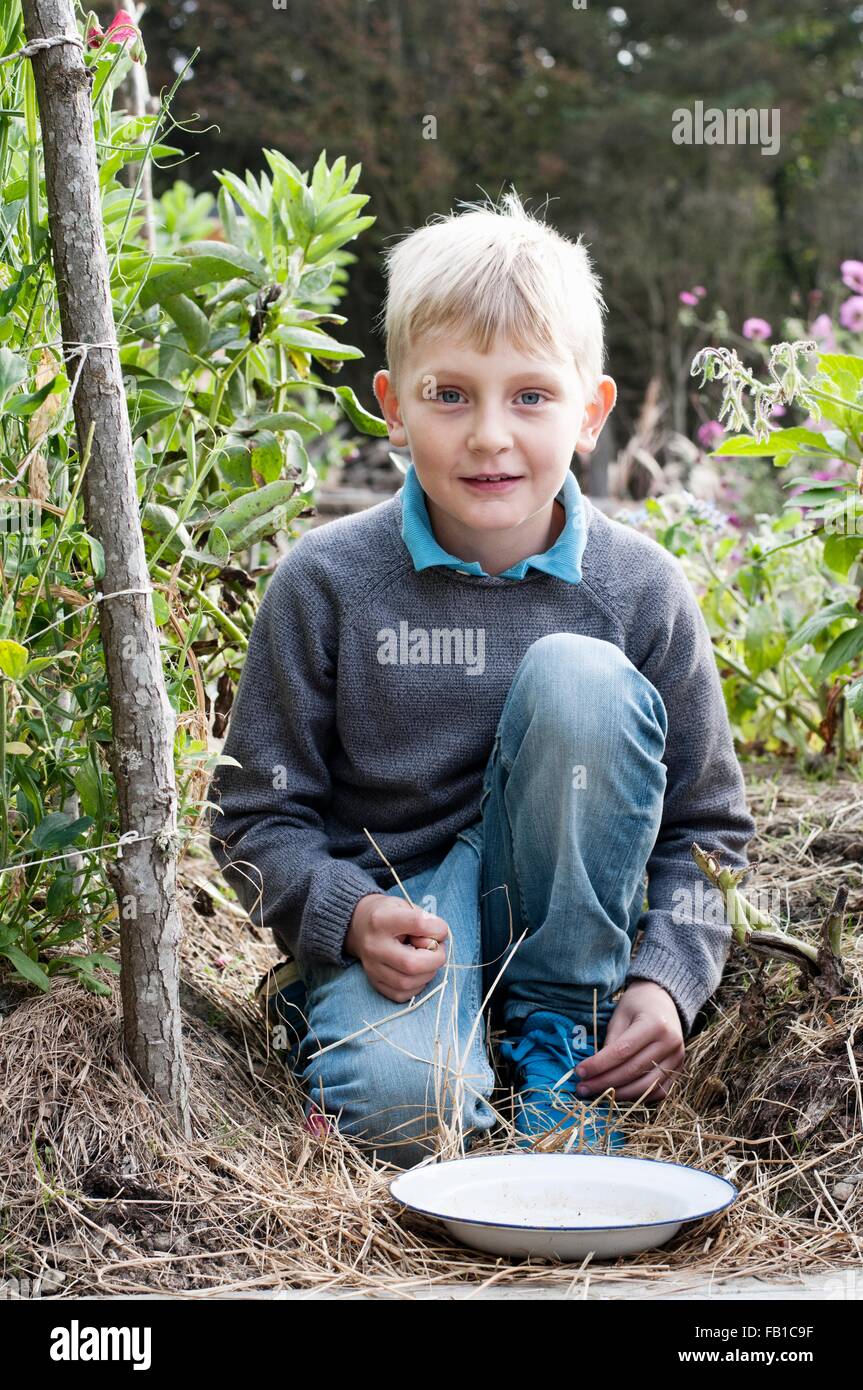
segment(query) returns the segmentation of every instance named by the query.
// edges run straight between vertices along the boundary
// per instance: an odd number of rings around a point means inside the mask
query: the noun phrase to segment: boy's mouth
[[[461,479],[476,492],[498,493],[508,491],[521,479],[521,475],[497,474],[483,474]]]

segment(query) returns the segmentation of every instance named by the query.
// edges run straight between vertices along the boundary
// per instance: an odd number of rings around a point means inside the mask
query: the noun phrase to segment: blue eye
[[[528,389],[520,393],[520,396],[531,395],[539,397],[541,402],[541,393],[535,390]]]
[[[453,393],[457,396],[461,394],[456,388],[443,388],[435,397],[436,400],[441,400],[447,392]]]

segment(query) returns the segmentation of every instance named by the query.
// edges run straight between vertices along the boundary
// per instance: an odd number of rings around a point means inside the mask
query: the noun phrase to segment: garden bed
[[[839,883],[849,890],[843,954],[854,992],[825,1006],[799,991],[797,969],[774,961],[767,965],[755,990],[750,958],[735,948],[718,994],[701,1016],[688,1046],[685,1076],[658,1109],[628,1108],[628,1154],[695,1164],[735,1181],[741,1194],[729,1210],[686,1229],[665,1246],[629,1259],[578,1266],[496,1259],[454,1245],[434,1223],[398,1208],[387,1191],[394,1170],[376,1166],[340,1135],[319,1138],[303,1128],[300,1089],[269,1045],[252,993],[261,973],[278,958],[271,939],[251,928],[204,852],[184,859],[183,999],[194,1136],[184,1143],[145,1095],[123,1056],[118,986],[104,999],[63,983],[46,996],[5,987],[0,1055],[0,1166],[3,1172],[4,1278],[42,1279],[42,1296],[264,1291],[285,1288],[322,1292],[374,1291],[408,1297],[437,1285],[503,1283],[581,1288],[702,1276],[717,1284],[749,1275],[784,1278],[860,1266],[863,1210],[863,952],[863,799],[860,781],[845,773],[821,781],[777,764],[747,767],[750,806],[759,826],[751,851],[757,862],[744,888],[782,889],[782,925],[814,945]],[[497,1129],[475,1152],[500,1150],[508,1137]]]

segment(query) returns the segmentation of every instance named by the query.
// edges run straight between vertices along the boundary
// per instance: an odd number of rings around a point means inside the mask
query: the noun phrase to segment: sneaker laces
[[[530,1089],[561,1091],[574,1075],[575,1069],[581,1061],[594,1054],[594,1048],[588,1044],[575,1044],[571,1033],[575,1025],[567,1017],[549,1012],[540,1011],[532,1014],[524,1021],[522,1033],[518,1039],[504,1039],[500,1045],[501,1055],[516,1065],[518,1081],[530,1081]],[[567,1093],[574,1094],[578,1081],[577,1076],[567,1088]]]

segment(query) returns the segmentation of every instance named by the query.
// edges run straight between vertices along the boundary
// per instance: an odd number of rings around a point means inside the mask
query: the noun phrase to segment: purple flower
[[[696,295],[689,291],[681,291],[679,294],[679,298],[680,302],[688,306],[694,306],[698,303],[698,299]]]
[[[858,294],[846,300],[840,307],[839,316],[841,325],[853,332],[863,332],[863,294]]]
[[[697,440],[704,449],[712,449],[725,437],[725,430],[721,423],[715,420],[710,420],[700,425],[697,430]]]
[[[840,270],[843,283],[858,295],[863,294],[863,262],[856,260],[846,260],[841,263]]]
[[[742,329],[742,333],[745,338],[758,341],[767,339],[771,336],[772,328],[768,322],[761,318],[755,317],[751,317],[744,322]]]
[[[772,407],[769,413],[769,418],[782,418],[786,413],[786,407],[778,401]]]
[[[810,332],[812,336],[822,347],[826,351],[834,351],[836,346],[833,330],[832,320],[828,314],[822,313],[815,318],[810,326]]]

